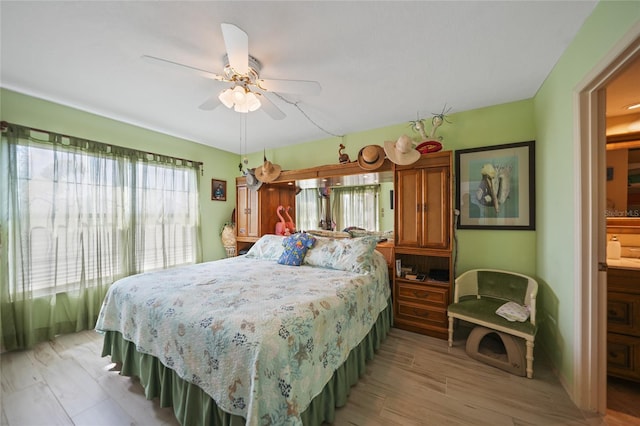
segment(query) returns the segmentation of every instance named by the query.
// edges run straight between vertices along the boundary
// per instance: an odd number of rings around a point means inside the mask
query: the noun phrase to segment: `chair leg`
[[[533,376],[533,361],[534,359],[533,354],[534,342],[529,340],[526,340],[526,364],[527,362],[526,371],[527,378],[531,379]]]
[[[452,347],[453,340],[454,322],[454,318],[451,316],[449,316],[448,321],[449,321],[448,336],[448,346],[451,347]]]

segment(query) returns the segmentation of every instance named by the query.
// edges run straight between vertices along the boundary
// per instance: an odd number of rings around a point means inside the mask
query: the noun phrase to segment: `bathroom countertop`
[[[640,270],[640,258],[623,258],[618,259],[614,260],[615,259],[607,259],[607,266],[610,268],[633,269],[637,269]]]

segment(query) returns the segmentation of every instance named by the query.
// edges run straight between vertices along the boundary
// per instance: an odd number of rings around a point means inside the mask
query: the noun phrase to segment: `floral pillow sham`
[[[267,260],[278,260],[284,251],[283,242],[285,236],[270,234],[266,234],[259,239],[250,249],[247,253],[245,257]]]
[[[374,237],[350,238],[339,239],[331,238],[316,237],[317,240],[313,248],[309,249],[304,259],[304,264],[314,266],[360,273],[367,273],[371,271],[373,253],[376,247],[378,238]]]

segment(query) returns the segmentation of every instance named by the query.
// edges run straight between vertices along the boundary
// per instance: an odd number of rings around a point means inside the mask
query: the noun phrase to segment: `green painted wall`
[[[223,223],[230,217],[235,206],[235,178],[237,171],[238,155],[216,149],[200,144],[177,138],[95,115],[72,108],[2,89],[0,93],[0,119],[8,122],[69,135],[161,154],[204,162],[204,175],[200,177],[200,196],[203,250],[203,260],[215,260],[226,256],[220,240],[219,232]],[[211,201],[210,190],[211,178],[226,179],[229,189],[226,202],[218,201]]]
[[[542,320],[539,338],[571,393],[575,394],[576,390],[572,388],[575,353],[577,349],[573,345],[576,331],[574,321],[578,301],[575,296],[582,283],[576,281],[576,254],[573,242],[575,238],[576,196],[578,166],[574,154],[574,125],[577,112],[574,108],[575,88],[627,31],[640,21],[640,1],[601,1],[587,20],[544,83],[534,99],[534,110],[537,138],[537,214],[538,218],[536,270],[541,285],[540,316]]]

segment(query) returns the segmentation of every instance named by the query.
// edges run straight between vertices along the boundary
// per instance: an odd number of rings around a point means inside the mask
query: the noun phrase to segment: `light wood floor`
[[[471,359],[464,353],[464,340],[458,340],[450,352],[445,341],[393,328],[375,359],[369,364],[367,373],[352,390],[348,404],[339,410],[334,425],[390,426],[401,425],[619,425],[640,424],[640,419],[618,411],[610,411],[604,418],[583,413],[574,406],[543,359],[536,358],[533,380],[514,376]],[[109,358],[101,358],[101,336],[91,330],[71,335],[61,336],[53,341],[41,344],[32,350],[1,355],[1,395],[2,403],[1,424],[9,426],[64,425],[178,425],[171,408],[160,408],[158,402],[145,400],[143,389],[137,380],[121,376],[112,369]]]

